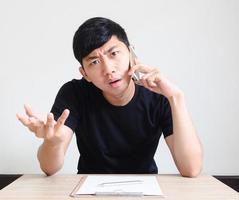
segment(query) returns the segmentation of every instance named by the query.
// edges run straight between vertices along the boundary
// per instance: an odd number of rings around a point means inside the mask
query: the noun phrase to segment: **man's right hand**
[[[31,107],[27,105],[24,106],[26,114],[25,116],[17,114],[17,117],[21,122],[24,125],[38,137],[44,139],[43,144],[39,147],[37,156],[40,163],[41,168],[47,175],[51,175],[55,173],[61,169],[63,165],[64,161],[64,157],[73,135],[73,131],[68,127],[64,125],[66,120],[69,115],[69,110],[66,108],[56,122],[52,113],[49,113],[46,120],[43,119],[33,111]]]
[[[54,119],[54,117],[52,113],[47,114],[47,119],[43,120],[40,116],[35,113],[29,105],[24,105],[26,116],[21,115],[17,113],[17,117],[21,123],[25,126],[32,132],[37,136],[35,137],[43,138],[45,142],[46,142],[54,146],[54,145],[58,145],[64,141],[65,137],[64,131],[65,127],[64,124],[66,120],[69,115],[69,110],[67,109],[66,108],[56,122]]]

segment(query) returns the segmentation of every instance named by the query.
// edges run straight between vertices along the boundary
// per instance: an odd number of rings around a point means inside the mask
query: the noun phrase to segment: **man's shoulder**
[[[73,79],[67,82],[62,85],[61,90],[67,91],[65,90],[73,92],[74,91],[78,91],[82,89],[87,89],[92,87],[92,84],[88,82],[83,78],[81,79]]]
[[[156,99],[160,100],[158,99],[162,100],[167,98],[165,97],[161,94],[156,93],[142,86],[138,85],[136,87],[137,92],[141,98],[146,99],[153,99],[158,100]]]
[[[73,98],[74,99],[82,99],[86,97],[91,93],[95,93],[94,92],[90,92],[94,89],[93,84],[90,83],[83,78],[81,79],[73,79],[63,84],[59,90],[57,96],[59,98],[68,99],[68,100]]]
[[[170,107],[170,106],[169,102],[167,98],[161,94],[160,94],[153,92],[142,86],[139,86],[138,91],[138,95],[137,95],[140,102],[144,102],[144,104],[148,105],[150,107],[155,109],[157,108],[161,111],[163,109]]]

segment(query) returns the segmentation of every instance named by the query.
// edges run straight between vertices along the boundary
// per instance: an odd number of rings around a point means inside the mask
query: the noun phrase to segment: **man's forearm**
[[[172,111],[174,135],[173,138],[173,147],[174,155],[178,169],[182,175],[193,177],[199,174],[201,170],[202,166],[202,147],[191,119],[187,109],[183,93],[180,93],[174,97],[171,97],[169,100]]]
[[[55,173],[60,170],[63,165],[64,161],[64,148],[62,144],[52,146],[51,144],[44,141],[42,145],[39,147],[37,156],[40,163],[40,166],[44,173],[49,176],[49,175],[53,175]]]

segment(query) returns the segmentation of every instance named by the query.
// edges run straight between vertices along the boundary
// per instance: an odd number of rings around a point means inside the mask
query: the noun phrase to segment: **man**
[[[83,77],[81,80],[72,80],[62,86],[58,93],[51,111],[48,115],[45,122],[36,115],[29,106],[24,106],[27,116],[17,115],[18,119],[38,137],[44,140],[38,151],[38,158],[41,168],[47,175],[51,175],[60,170],[64,162],[64,156],[75,131],[80,156],[78,166],[78,173],[157,173],[158,170],[154,160],[154,156],[162,132],[179,171],[183,176],[194,177],[200,173],[202,166],[202,148],[186,107],[183,92],[160,73],[160,69],[141,64],[137,59],[135,65],[130,68],[130,55],[128,38],[123,28],[118,24],[108,19],[99,17],[89,19],[81,25],[75,34],[73,42],[74,55],[81,64],[80,71]],[[139,86],[131,79],[135,71],[143,73]]]

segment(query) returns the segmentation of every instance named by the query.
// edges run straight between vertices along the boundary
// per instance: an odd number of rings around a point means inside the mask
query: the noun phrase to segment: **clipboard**
[[[70,194],[71,197],[80,198],[80,197],[105,196],[123,196],[134,197],[151,196],[164,197],[160,187],[157,179],[155,175],[98,175],[86,175],[81,178],[79,182]]]
[[[87,174],[86,176],[81,177],[79,181],[75,187],[73,189],[69,196],[77,198],[78,197],[79,197],[81,196],[77,194],[77,192],[86,179],[87,178]],[[89,196],[89,197],[92,195],[83,195],[85,196]]]

